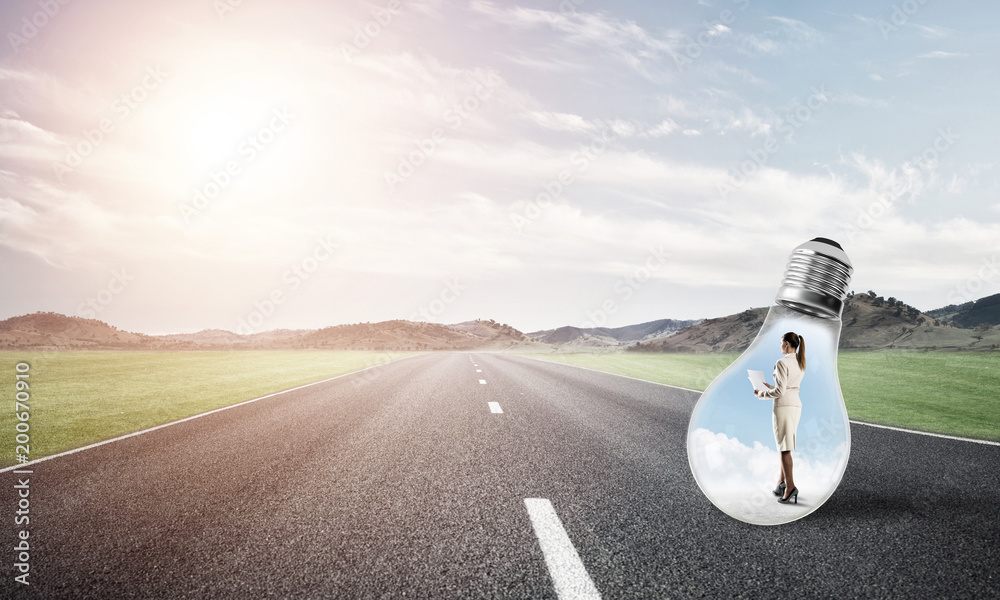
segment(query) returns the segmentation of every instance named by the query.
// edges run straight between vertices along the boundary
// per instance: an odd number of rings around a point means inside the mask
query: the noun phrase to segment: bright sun
[[[250,135],[268,121],[269,115],[275,107],[287,102],[284,96],[288,89],[286,77],[275,65],[260,64],[249,59],[208,60],[191,57],[171,69],[161,92],[162,109],[159,113],[157,126],[170,142],[170,150],[179,165],[195,172],[218,168],[230,160],[238,158],[240,147]]]
[[[286,184],[298,170],[308,168],[315,155],[310,131],[301,126],[314,107],[314,81],[303,77],[303,66],[289,59],[223,51],[200,54],[182,53],[166,69],[168,74],[164,85],[157,90],[157,98],[143,114],[142,126],[148,133],[143,139],[155,148],[157,161],[151,166],[166,179],[168,187],[182,189],[188,194],[214,184],[213,177],[222,170],[238,174],[230,183],[242,183],[241,194],[264,194],[267,189]],[[232,190],[221,190],[219,194],[232,194]]]
[[[203,94],[194,94],[188,99],[189,103],[178,117],[178,130],[181,146],[186,148],[189,156],[206,166],[215,166],[235,157],[241,144],[267,116],[270,107],[265,94],[254,86],[241,86],[232,85],[219,89],[209,89]]]
[[[252,90],[228,89],[221,93],[197,98],[191,98],[191,105],[183,119],[184,125],[180,133],[183,137],[182,144],[187,147],[192,157],[207,166],[214,166],[236,157],[238,148],[252,131],[268,116],[269,108],[268,102]]]

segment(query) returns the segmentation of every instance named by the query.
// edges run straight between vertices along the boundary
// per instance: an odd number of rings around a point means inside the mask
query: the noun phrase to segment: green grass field
[[[945,434],[1000,441],[1000,352],[893,351],[874,352],[844,352],[839,355],[839,377],[849,416],[856,420]],[[703,391],[739,354],[709,354],[581,353],[577,354],[533,354],[529,356]]]
[[[0,393],[5,400],[0,411],[0,466],[14,465],[15,458],[15,366],[22,361],[29,364],[30,458],[34,459],[306,383],[361,369],[407,355],[372,352],[332,351],[235,351],[231,352],[55,352],[44,354],[25,352],[0,352]]]

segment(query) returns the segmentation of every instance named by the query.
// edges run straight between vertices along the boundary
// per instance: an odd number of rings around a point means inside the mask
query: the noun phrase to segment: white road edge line
[[[1000,446],[1000,442],[953,436],[876,424],[860,421],[850,420],[850,423],[855,424],[887,429],[908,433],[927,436],[988,445]],[[655,385],[688,391],[696,393],[700,395],[703,391],[657,382],[611,372],[597,370],[567,363],[563,363],[530,357],[521,355],[521,357],[543,363],[560,365],[634,380]]]
[[[550,501],[543,498],[526,498],[524,501],[553,583],[557,595],[560,600],[600,600],[601,596],[584,566]]]
[[[495,413],[500,414],[504,412],[498,402],[488,402],[491,413]]]
[[[313,386],[396,362],[424,354],[416,354],[328,378],[273,393],[226,406],[221,407],[142,430],[94,443],[81,447],[33,460],[26,463],[20,463],[0,469],[0,474],[16,469],[22,469],[28,466],[56,458],[77,453],[82,451],[123,440],[198,418],[294,391]]]
[[[519,355],[524,358],[547,364],[552,364],[565,366],[618,377],[630,379],[656,385],[702,394],[703,390],[698,390],[652,381],[630,376],[606,371],[602,371],[586,367],[565,363]]]
[[[954,440],[968,442],[977,443],[987,445],[1000,446],[1000,442],[985,440],[981,440],[928,432],[919,431],[878,424],[871,423],[860,421],[850,420],[851,424],[856,424],[902,432]]]

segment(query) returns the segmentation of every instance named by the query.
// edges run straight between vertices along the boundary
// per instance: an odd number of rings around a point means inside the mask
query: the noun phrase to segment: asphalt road
[[[687,464],[684,434],[697,393],[509,355],[452,353],[424,355],[216,413],[35,465],[31,476],[30,587],[14,583],[16,474],[3,472],[0,492],[1,598],[557,598],[553,579],[524,499],[548,498],[594,587],[605,598],[986,598],[1000,595],[1000,448],[853,425],[852,458],[839,490],[824,506],[804,519],[777,528],[748,525],[722,514],[698,490]]]

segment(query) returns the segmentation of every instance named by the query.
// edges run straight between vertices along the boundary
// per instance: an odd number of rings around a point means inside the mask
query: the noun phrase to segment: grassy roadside
[[[304,351],[169,352],[58,352],[44,354],[25,352],[0,352],[0,396],[6,400],[0,413],[0,467],[15,463],[15,366],[20,362],[29,363],[30,407],[30,458],[34,459],[299,385],[358,370],[411,354],[347,351]]]
[[[660,383],[702,391],[741,354],[737,353],[699,354],[665,353],[572,353],[526,354],[524,356],[568,364]]]
[[[1000,353],[925,351],[842,352],[839,356],[839,374],[843,393],[850,418],[862,421],[959,436],[1000,441]],[[703,391],[739,354],[697,354],[581,353],[577,354],[526,354],[534,358],[569,364]]]

